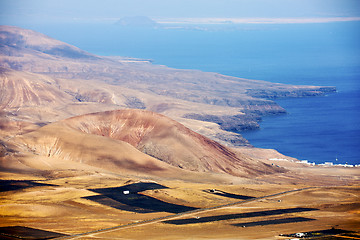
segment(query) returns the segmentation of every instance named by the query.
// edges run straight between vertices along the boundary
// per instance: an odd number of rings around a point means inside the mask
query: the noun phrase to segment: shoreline
[[[334,167],[348,167],[353,168],[360,167],[360,164],[335,164],[332,162],[326,162],[317,164],[313,162],[309,162],[308,160],[302,160],[294,161],[289,159],[283,158],[269,158],[268,161],[283,161],[292,162],[300,164],[304,164],[312,166],[317,166]]]

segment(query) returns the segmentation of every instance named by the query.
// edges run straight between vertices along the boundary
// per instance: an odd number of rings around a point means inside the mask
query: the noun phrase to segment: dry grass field
[[[1,227],[20,226],[43,230],[68,235],[70,239],[233,239],[284,239],[278,235],[335,228],[352,231],[359,231],[360,221],[359,186],[320,186],[316,187],[305,185],[269,184],[265,183],[223,184],[214,182],[210,183],[200,183],[195,179],[191,181],[134,178],[124,177],[109,173],[89,170],[78,171],[76,176],[70,171],[59,171],[59,177],[55,177],[51,180],[40,179],[28,181],[34,183],[41,183],[45,185],[26,186],[25,181],[19,181],[9,180],[7,184],[17,185],[19,189],[1,192]],[[141,208],[137,203],[124,201],[124,192],[119,189],[123,186],[139,183],[157,184],[167,188],[151,189],[140,192],[141,196],[148,196],[143,201],[159,200],[152,207],[161,202],[171,203],[164,208],[151,211],[135,211],[133,207]],[[247,199],[238,199],[214,194],[218,191],[251,197]],[[190,207],[198,210],[186,209],[181,214],[172,212],[172,207],[178,205]],[[98,188],[111,190],[103,194],[91,191]],[[105,230],[94,233],[85,234],[77,237],[73,235],[95,231],[101,229]],[[287,192],[295,189],[304,189],[294,192]],[[131,193],[126,196],[134,197],[135,193]],[[208,190],[216,189],[214,193]],[[275,196],[270,195],[283,193]]]

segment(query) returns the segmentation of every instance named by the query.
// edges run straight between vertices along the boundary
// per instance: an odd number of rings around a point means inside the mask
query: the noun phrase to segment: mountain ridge
[[[180,70],[152,64],[148,62],[127,61],[120,58],[96,56],[36,32],[15,27],[0,26],[2,43],[0,66],[18,71],[25,71],[50,77],[56,82],[59,88],[72,98],[71,102],[64,106],[58,106],[59,117],[54,119],[55,112],[51,117],[46,117],[46,113],[40,113],[39,121],[50,122],[77,115],[72,109],[76,108],[80,113],[96,112],[96,108],[100,107],[105,110],[113,110],[117,108],[139,108],[159,112],[190,126],[195,130],[202,129],[202,134],[224,143],[224,139],[238,139],[227,144],[248,145],[239,134],[227,132],[242,129],[259,128],[258,122],[262,116],[270,114],[282,114],[287,112],[273,101],[274,96],[283,97],[316,96],[336,91],[335,87],[296,86],[239,78],[194,70]],[[35,115],[19,108],[17,118],[28,118],[28,114]],[[67,48],[88,57],[81,58],[67,54]],[[22,43],[15,47],[18,38]]]

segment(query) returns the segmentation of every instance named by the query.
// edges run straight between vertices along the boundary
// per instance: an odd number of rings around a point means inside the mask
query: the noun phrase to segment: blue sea
[[[196,69],[251,79],[256,79],[289,84],[308,85],[337,86],[338,93],[320,97],[277,99],[276,102],[287,110],[287,114],[263,118],[260,130],[240,132],[254,146],[264,148],[273,148],[286,155],[316,163],[333,162],[337,164],[360,164],[360,26],[360,22],[338,22],[336,23],[287,24],[244,24],[225,28],[205,26],[201,29],[165,29],[127,28],[109,24],[74,24],[70,26],[22,26],[28,27],[98,55],[116,55],[152,59],[155,63],[183,69]]]

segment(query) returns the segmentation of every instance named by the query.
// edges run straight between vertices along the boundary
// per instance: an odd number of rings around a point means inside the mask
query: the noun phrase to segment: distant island
[[[145,16],[130,16],[128,17],[124,17],[118,20],[115,24],[120,26],[133,27],[156,27],[160,24],[150,18]]]

